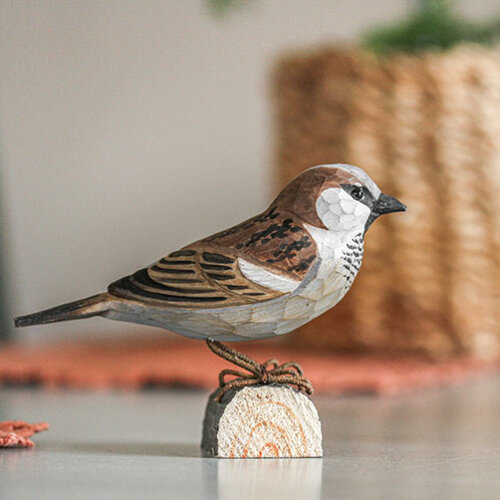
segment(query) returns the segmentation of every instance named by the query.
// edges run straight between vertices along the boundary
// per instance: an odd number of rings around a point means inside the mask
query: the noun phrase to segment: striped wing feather
[[[300,220],[294,215],[276,205],[272,206],[264,212],[233,227],[196,242],[168,255],[148,268],[143,269],[110,285],[109,293],[116,296],[164,305],[194,308],[216,307],[240,305],[264,301],[281,296],[283,292],[261,286],[245,277],[237,265],[239,257],[251,263],[261,266],[269,272],[298,281],[302,281],[318,257],[315,243]]]
[[[111,284],[108,290],[112,295],[135,300],[179,307],[198,308],[232,306],[267,300],[280,296],[281,292],[262,287],[246,278],[239,269],[236,255],[230,251],[221,251],[220,247],[213,251],[208,251],[194,244],[181,250],[171,253],[148,268],[142,269]]]

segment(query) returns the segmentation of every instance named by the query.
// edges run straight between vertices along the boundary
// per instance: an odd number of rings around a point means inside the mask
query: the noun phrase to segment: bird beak
[[[365,225],[365,233],[374,221],[381,215],[396,212],[402,212],[406,211],[406,205],[405,205],[395,198],[389,195],[382,193],[376,201],[373,206],[372,211]]]
[[[389,195],[382,193],[378,199],[375,203],[372,211],[379,215],[396,212],[402,212],[406,211],[406,205],[405,205],[395,198]]]

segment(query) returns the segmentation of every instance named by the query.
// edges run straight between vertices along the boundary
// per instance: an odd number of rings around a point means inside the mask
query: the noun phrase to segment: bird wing
[[[142,269],[111,284],[108,289],[111,295],[169,307],[195,308],[207,308],[233,306],[265,301],[281,296],[299,285],[316,256],[314,241],[301,225],[284,214],[277,214],[276,208],[270,210],[232,228],[194,243],[172,253],[146,268]]]
[[[229,306],[246,304],[271,299],[281,295],[285,292],[262,286],[246,277],[240,269],[236,256],[230,252],[211,252],[187,247],[170,254],[149,267],[136,272],[111,284],[108,290],[110,294],[145,302],[153,301],[173,306],[197,308]]]

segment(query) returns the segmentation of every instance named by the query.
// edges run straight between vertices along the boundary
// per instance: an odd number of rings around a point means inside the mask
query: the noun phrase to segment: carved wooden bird
[[[389,195],[383,194],[375,183],[362,169],[351,165],[335,164],[318,166],[307,169],[290,182],[264,212],[236,226],[200,240],[171,253],[154,264],[112,283],[107,292],[15,319],[15,326],[25,326],[97,316],[159,327],[193,338],[213,339],[217,341],[237,341],[261,339],[284,334],[304,324],[336,305],[350,288],[362,262],[364,236],[373,221],[383,214],[406,210],[405,205]]]

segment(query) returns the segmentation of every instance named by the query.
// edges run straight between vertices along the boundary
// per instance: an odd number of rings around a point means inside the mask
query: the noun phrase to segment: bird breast
[[[350,288],[358,272],[362,262],[363,252],[363,235],[359,233],[344,241],[342,245],[338,245],[334,252],[321,260],[316,277],[301,290],[297,291],[299,296],[315,301],[314,308],[314,317],[324,312],[338,303],[344,296]]]

